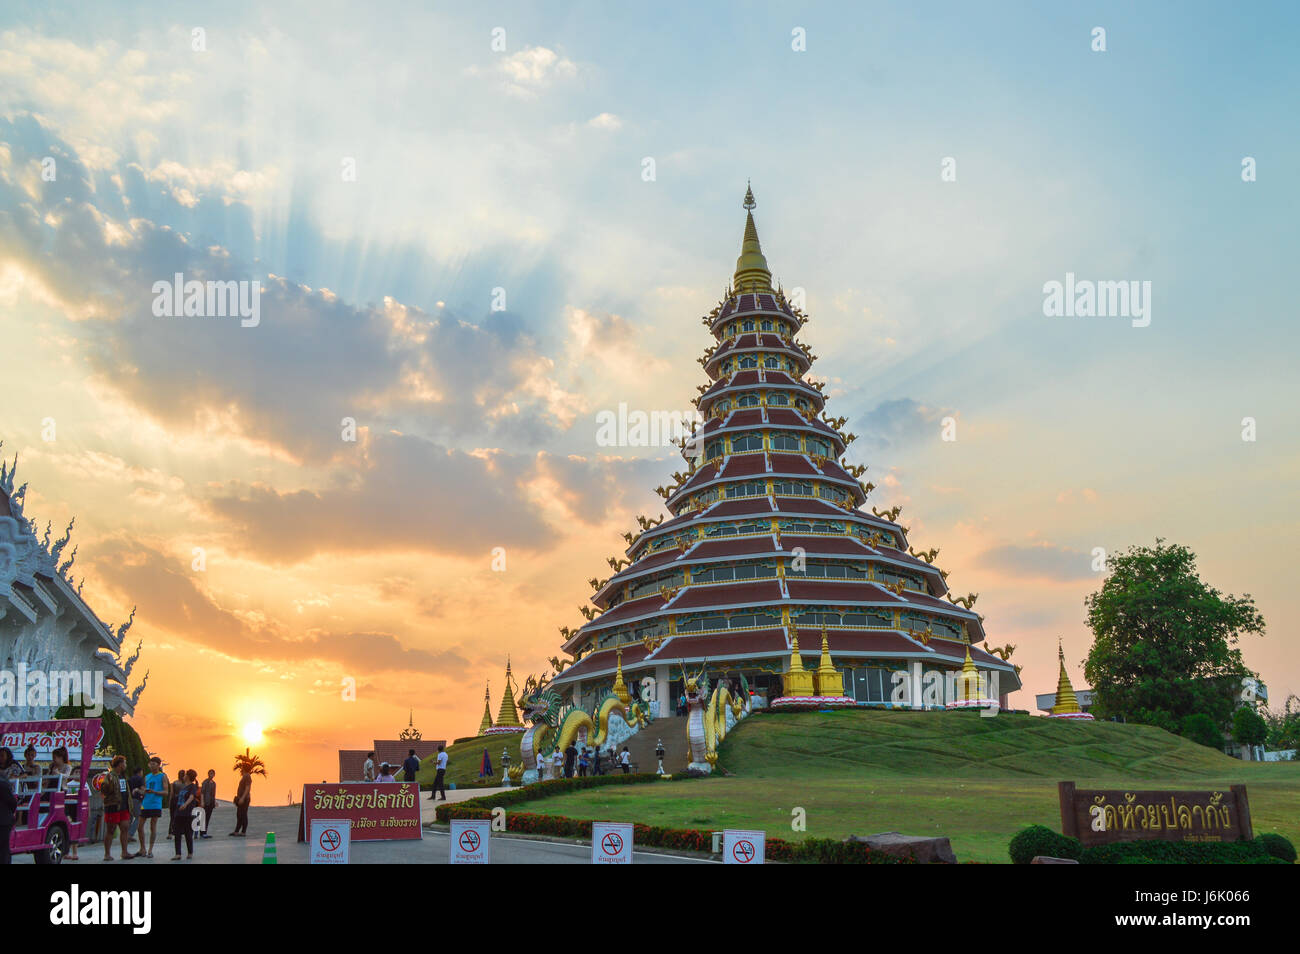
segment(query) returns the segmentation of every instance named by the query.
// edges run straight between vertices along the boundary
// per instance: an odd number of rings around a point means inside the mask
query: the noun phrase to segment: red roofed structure
[[[804,633],[804,652],[815,651],[817,635],[825,631],[822,671],[835,686],[831,665],[843,678],[843,694],[860,703],[889,703],[901,671],[918,686],[921,667],[959,674],[971,646],[985,640],[982,620],[964,597],[959,605],[949,596],[946,575],[934,562],[938,550],[914,551],[896,509],[882,512],[866,504],[873,485],[862,479],[865,469],[843,459],[855,436],[845,429],[845,419],[829,417],[821,386],[806,377],[817,356],[797,337],[808,317],[773,281],[749,210],[737,269],[724,299],[703,320],[716,342],[699,362],[710,379],[695,402],[704,423],[682,447],[688,470],[662,489],[668,514],[656,523],[645,518],[609,579],[600,580],[591,601],[600,611],[576,631],[569,631],[563,649],[575,659],[550,684],[586,709],[612,690],[619,667],[632,695],[659,701],[659,714],[670,714],[687,675],[706,667],[711,679],[744,680],[758,698],[776,698],[791,664],[792,635]],[[1003,697],[1021,686],[1013,665],[972,647],[970,659],[997,680],[997,693]]]

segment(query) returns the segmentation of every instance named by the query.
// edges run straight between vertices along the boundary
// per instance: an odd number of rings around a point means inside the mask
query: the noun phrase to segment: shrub
[[[1029,864],[1035,856],[1041,855],[1079,860],[1082,847],[1078,840],[1058,833],[1051,829],[1040,825],[1033,825],[1018,832],[1011,840],[1008,849],[1012,861],[1017,864]]]
[[[138,769],[147,769],[148,755],[139,735],[131,725],[125,722],[117,712],[106,707],[98,716],[87,716],[84,697],[77,699],[70,699],[68,703],[58,708],[55,713],[55,719],[100,718],[104,735],[100,747],[111,746],[115,755],[123,755],[127,760],[128,772]]]
[[[1223,735],[1211,717],[1203,713],[1196,713],[1187,716],[1181,723],[1179,734],[1183,737],[1202,745],[1219,750],[1223,748]]]
[[[1228,842],[1177,842],[1156,840],[1127,842],[1095,846],[1084,849],[1079,859],[1084,864],[1120,864],[1143,863],[1178,864],[1248,864],[1282,862],[1270,856],[1259,838],[1250,841]]]
[[[1283,861],[1289,864],[1294,864],[1297,859],[1297,850],[1288,839],[1281,835],[1273,833],[1265,833],[1257,838],[1264,850],[1272,857]]]

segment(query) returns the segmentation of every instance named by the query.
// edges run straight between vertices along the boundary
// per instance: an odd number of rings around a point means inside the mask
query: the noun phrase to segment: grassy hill
[[[984,719],[973,713],[855,712],[760,715],[743,722],[723,744],[719,763],[731,775],[702,781],[600,789],[549,798],[529,805],[527,810],[579,817],[698,828],[753,827],[784,837],[840,837],[888,830],[949,836],[960,860],[1005,862],[1007,841],[1021,827],[1036,823],[1061,830],[1056,782],[1070,779],[1086,787],[1221,788],[1237,782],[1247,784],[1256,833],[1277,831],[1300,845],[1300,763],[1245,763],[1152,727],[1098,722],[1073,722],[1010,714]],[[804,809],[806,831],[791,831],[793,810]]]

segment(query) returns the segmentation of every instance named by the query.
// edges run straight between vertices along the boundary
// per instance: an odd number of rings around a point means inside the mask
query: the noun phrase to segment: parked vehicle
[[[104,736],[99,718],[84,718],[25,722],[0,722],[0,743],[15,753],[22,753],[29,746],[36,748],[36,761],[47,770],[38,776],[27,776],[11,779],[18,805],[15,821],[10,837],[10,849],[13,854],[33,853],[37,863],[59,864],[71,843],[84,844],[88,841],[89,801],[91,776],[100,774],[91,764],[95,751]],[[48,771],[53,751],[61,746],[67,749],[71,774],[59,775]]]

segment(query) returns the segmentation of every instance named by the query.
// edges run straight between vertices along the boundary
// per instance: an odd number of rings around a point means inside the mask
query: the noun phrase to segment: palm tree
[[[266,765],[259,756],[252,756],[247,748],[244,754],[236,754],[233,770],[237,772],[267,776]]]

